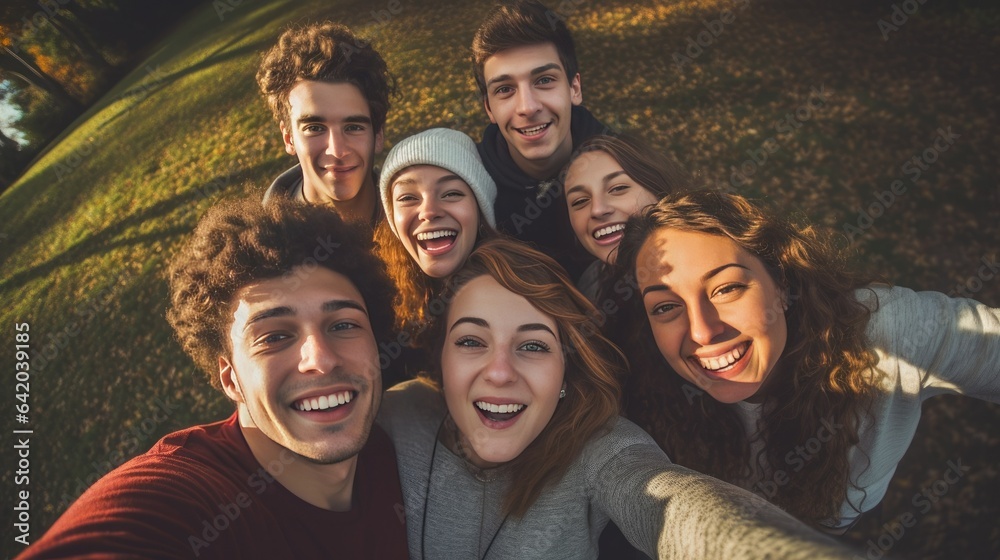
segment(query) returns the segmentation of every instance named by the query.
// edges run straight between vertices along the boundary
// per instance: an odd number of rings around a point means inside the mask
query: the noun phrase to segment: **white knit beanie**
[[[447,170],[461,177],[469,186],[476,198],[483,217],[491,227],[495,227],[494,204],[497,192],[496,184],[483,166],[475,144],[471,138],[460,131],[443,128],[432,128],[404,139],[391,149],[381,169],[379,185],[381,198],[388,224],[395,235],[399,236],[392,218],[391,187],[393,177],[406,168],[415,165],[433,165]]]

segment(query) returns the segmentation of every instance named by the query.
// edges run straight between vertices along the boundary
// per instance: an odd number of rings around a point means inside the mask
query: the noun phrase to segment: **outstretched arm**
[[[614,450],[593,448],[592,460],[605,460],[600,468],[593,470],[592,488],[597,504],[609,514],[632,544],[652,557],[662,559],[773,558],[803,559],[834,558],[851,558],[850,552],[828,537],[808,527],[760,497],[732,485],[674,464],[641,429],[626,420],[620,420],[613,432],[601,439],[603,444],[615,439],[626,445]]]

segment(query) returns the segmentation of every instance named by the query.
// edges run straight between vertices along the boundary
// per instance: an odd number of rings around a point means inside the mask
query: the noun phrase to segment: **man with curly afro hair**
[[[377,341],[385,340],[392,322],[391,289],[382,264],[371,254],[366,230],[342,221],[333,209],[278,199],[262,206],[259,200],[226,201],[209,211],[169,267],[171,304],[167,317],[184,349],[237,408],[227,420],[192,427],[165,436],[148,451],[107,474],[84,493],[39,541],[25,551],[24,558],[78,557],[247,558],[406,558],[406,533],[394,448],[385,433],[373,423],[383,395]]]

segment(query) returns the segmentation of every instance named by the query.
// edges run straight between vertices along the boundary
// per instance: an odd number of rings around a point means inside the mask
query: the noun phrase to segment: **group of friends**
[[[877,507],[916,429],[923,400],[947,392],[1000,402],[1000,310],[972,301],[882,284],[844,267],[844,257],[824,231],[788,220],[737,194],[694,189],[678,164],[635,138],[608,130],[582,106],[582,88],[572,37],[559,16],[534,0],[496,5],[476,32],[471,47],[475,77],[489,121],[479,144],[460,131],[436,127],[398,141],[375,170],[396,81],[375,48],[342,25],[327,22],[289,28],[264,56],[256,78],[296,165],[275,179],[261,199],[227,200],[209,211],[171,263],[169,321],[185,351],[237,408],[228,420],[177,431],[96,482],[22,558],[94,557],[203,558],[642,558],[851,558],[837,538]]]

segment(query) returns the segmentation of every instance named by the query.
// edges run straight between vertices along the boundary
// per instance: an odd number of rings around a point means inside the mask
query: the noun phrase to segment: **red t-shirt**
[[[391,559],[408,557],[401,491],[394,450],[385,432],[373,425],[368,442],[359,454],[353,489],[354,506],[349,512],[335,512],[312,506],[292,494],[272,477],[283,465],[270,465],[270,473],[258,464],[241,433],[235,414],[226,421],[185,429],[165,436],[146,453],[127,462],[95,483],[63,514],[41,539],[25,550],[20,558],[105,557],[181,558],[328,558]]]

